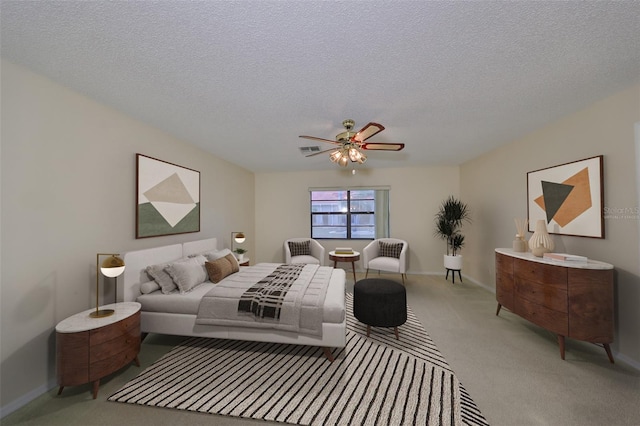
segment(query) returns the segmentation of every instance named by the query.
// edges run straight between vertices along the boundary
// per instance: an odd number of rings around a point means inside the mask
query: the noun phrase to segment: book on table
[[[352,248],[344,247],[339,247],[334,250],[335,254],[354,254],[354,252]]]
[[[586,263],[588,262],[588,258],[584,256],[568,254],[566,253],[544,253],[543,258],[556,261],[569,262],[579,262]]]

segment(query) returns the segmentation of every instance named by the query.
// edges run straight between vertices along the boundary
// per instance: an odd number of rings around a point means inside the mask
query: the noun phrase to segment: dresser
[[[93,386],[93,399],[97,397],[100,379],[118,370],[133,361],[139,366],[138,355],[141,343],[140,324],[140,304],[136,302],[124,302],[101,307],[115,310],[114,314],[110,316],[101,318],[93,318],[88,315],[96,309],[92,309],[73,315],[60,322],[56,327],[56,356],[57,376],[60,394],[66,385],[79,385],[91,382]]]
[[[561,358],[565,360],[565,337],[595,343],[603,346],[611,363],[615,363],[610,348],[614,334],[614,310],[613,265],[607,263],[589,260],[588,262],[559,262],[536,257],[529,253],[519,253],[507,248],[495,248],[497,316],[503,307],[531,322],[552,332],[557,335]]]

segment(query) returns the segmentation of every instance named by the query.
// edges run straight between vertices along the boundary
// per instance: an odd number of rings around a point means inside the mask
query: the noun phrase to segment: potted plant
[[[470,222],[470,213],[467,205],[454,197],[452,195],[442,202],[438,212],[435,217],[435,235],[440,238],[446,241],[446,253],[444,256],[444,265],[446,269],[457,270],[461,270],[462,266],[462,257],[459,253],[464,244],[465,237],[461,232],[462,225],[465,221]]]
[[[242,262],[244,258],[244,253],[248,252],[247,251],[246,249],[241,248],[237,248],[233,251],[238,255],[236,256],[239,262]]]

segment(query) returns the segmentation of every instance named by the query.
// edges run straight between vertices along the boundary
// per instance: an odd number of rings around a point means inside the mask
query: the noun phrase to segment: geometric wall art
[[[140,154],[137,154],[136,163],[137,186],[136,199],[136,238],[142,238],[195,232],[200,232],[200,172]]]
[[[585,159],[527,173],[527,191],[529,231],[532,232],[536,222],[542,218],[545,222],[549,233],[596,238],[604,238],[604,228],[603,155]]]

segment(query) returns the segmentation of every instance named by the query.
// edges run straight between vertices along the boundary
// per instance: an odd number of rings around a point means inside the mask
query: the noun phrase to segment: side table
[[[59,387],[58,396],[66,386],[77,385],[93,382],[93,399],[97,398],[100,379],[118,370],[133,361],[139,366],[138,354],[140,350],[141,341],[140,326],[140,303],[134,302],[126,302],[108,305],[100,308],[114,309],[115,313],[109,317],[97,318],[91,318],[89,314],[95,311],[95,307],[62,320],[56,327],[56,353],[57,375]]]
[[[355,261],[358,261],[360,258],[360,252],[355,251],[351,254],[338,254],[334,251],[329,251],[329,259],[334,261],[334,268],[336,267],[338,262],[350,262],[352,266],[354,280],[354,284],[356,282]]]
[[[239,259],[238,262],[239,266],[250,266],[250,258],[245,257],[240,261]]]

